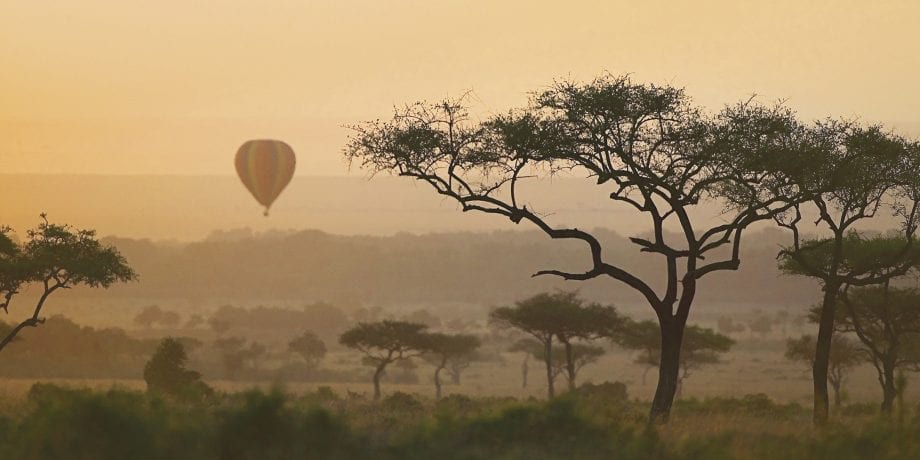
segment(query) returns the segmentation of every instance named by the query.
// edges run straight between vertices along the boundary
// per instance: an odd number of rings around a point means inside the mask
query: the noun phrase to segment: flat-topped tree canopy
[[[0,351],[25,327],[35,327],[42,323],[41,312],[50,295],[56,291],[82,285],[94,288],[106,288],[117,282],[126,282],[136,279],[137,275],[117,249],[103,244],[96,237],[95,230],[75,229],[69,226],[49,222],[46,215],[42,213],[40,225],[27,231],[27,240],[23,243],[16,243],[9,237],[7,228],[0,229],[0,292],[3,296],[0,305],[7,313],[12,300],[20,286],[31,283],[41,284],[43,291],[32,311],[32,315],[18,324],[0,340]]]
[[[455,200],[464,209],[502,216],[515,223],[529,222],[552,238],[582,241],[590,251],[590,263],[580,273],[549,268],[534,275],[554,275],[569,280],[585,280],[606,275],[638,291],[655,311],[663,328],[662,366],[651,418],[666,420],[676,385],[680,342],[699,279],[713,271],[738,269],[742,231],[757,220],[770,219],[805,198],[793,176],[810,158],[803,126],[781,105],[766,107],[747,100],[711,116],[696,107],[682,89],[634,82],[627,76],[604,75],[588,83],[559,81],[532,96],[529,105],[478,121],[472,118],[463,98],[432,104],[418,103],[399,108],[390,121],[376,121],[357,125],[345,149],[346,159],[374,172],[391,172],[425,182],[440,194]],[[588,178],[597,184],[599,196],[628,207],[648,219],[651,238],[630,238],[640,252],[655,254],[663,260],[662,283],[640,278],[615,261],[605,259],[601,242],[589,232],[573,227],[552,225],[528,197],[523,183],[538,177],[559,175]],[[690,210],[707,201],[726,205],[719,224],[694,222]],[[665,228],[678,227],[678,236],[666,236]]]

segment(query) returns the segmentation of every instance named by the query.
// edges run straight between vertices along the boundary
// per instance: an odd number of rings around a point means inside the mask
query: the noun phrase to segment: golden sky
[[[527,94],[562,76],[586,80],[604,71],[632,73],[637,80],[684,86],[699,103],[713,109],[756,92],[767,100],[784,98],[806,118],[840,115],[887,124],[897,131],[920,136],[920,1],[596,1],[331,1],[151,0],[9,1],[0,7],[0,173],[233,174],[232,157],[239,145],[248,138],[273,137],[288,141],[298,154],[300,175],[345,174],[340,152],[347,132],[340,125],[387,115],[394,104],[459,94],[472,88],[483,111],[501,111],[525,101]]]

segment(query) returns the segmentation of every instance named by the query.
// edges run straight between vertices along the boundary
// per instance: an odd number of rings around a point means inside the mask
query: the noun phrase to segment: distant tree
[[[427,328],[424,324],[411,323],[400,321],[385,320],[374,323],[361,323],[344,332],[340,337],[340,344],[364,353],[363,362],[373,366],[375,370],[373,375],[374,395],[375,400],[380,399],[380,379],[389,364],[417,356],[425,349],[425,333]]]
[[[455,385],[460,385],[462,373],[475,362],[482,362],[489,361],[489,355],[480,351],[474,351],[476,352],[459,355],[449,361],[445,370],[451,379],[451,383]]]
[[[680,88],[631,82],[629,76],[604,76],[584,84],[562,80],[535,94],[528,106],[479,121],[472,120],[463,101],[449,100],[434,104],[418,103],[398,109],[391,120],[371,122],[352,127],[355,132],[344,149],[347,159],[375,172],[391,172],[426,183],[437,193],[458,202],[463,211],[476,211],[534,225],[551,238],[581,242],[590,252],[586,269],[575,272],[555,269],[538,271],[536,275],[554,275],[570,281],[610,277],[632,288],[647,301],[661,323],[662,341],[658,385],[650,408],[651,421],[666,422],[677,386],[681,340],[700,279],[719,270],[736,270],[740,264],[740,243],[743,230],[755,222],[773,217],[801,198],[794,188],[783,187],[787,182],[781,170],[797,166],[800,127],[793,115],[783,108],[761,108],[749,102],[727,109],[714,118],[703,113]],[[604,246],[594,234],[575,227],[558,225],[533,208],[525,182],[562,172],[597,184],[598,195],[647,218],[652,238],[630,238],[640,252],[662,261],[663,268],[655,272],[659,279],[643,279],[604,255]],[[719,223],[710,226],[697,219],[693,210],[731,194],[731,205]],[[682,233],[667,236],[664,230],[673,223]],[[766,183],[782,190],[775,194]]]
[[[605,350],[601,347],[579,343],[575,343],[570,347],[576,375],[586,365],[596,362],[599,358],[605,354]],[[521,339],[510,347],[508,351],[517,352],[522,352],[544,362],[546,358],[544,347],[539,342],[532,339]],[[563,346],[554,346],[552,362],[552,375],[554,379],[560,375],[566,375],[569,371],[569,362],[564,358],[566,354]]]
[[[842,401],[841,389],[850,370],[859,364],[866,361],[868,357],[864,351],[855,342],[840,334],[834,334],[832,341],[828,378],[834,393],[834,406],[839,408]],[[815,355],[815,338],[810,335],[805,335],[796,339],[787,339],[785,357],[790,360],[806,364],[810,370],[814,363]]]
[[[748,321],[748,328],[750,331],[759,335],[761,339],[765,338],[772,330],[773,326],[773,321],[767,316],[762,313],[758,313],[756,316]]]
[[[162,326],[169,328],[174,328],[178,326],[181,320],[180,316],[177,312],[164,310],[158,321]]]
[[[150,329],[154,323],[158,323],[164,311],[159,306],[155,305],[152,305],[145,307],[135,316],[133,322],[146,329]]]
[[[197,314],[192,314],[188,319],[184,327],[187,329],[194,329],[201,325],[205,323],[204,319],[201,315]]]
[[[573,292],[559,292],[555,293],[542,293],[518,302],[512,307],[498,307],[490,313],[490,321],[498,327],[516,329],[530,335],[542,345],[548,385],[547,390],[549,399],[555,396],[552,363],[553,346],[554,337],[562,344],[565,358],[567,382],[570,390],[575,388],[577,371],[573,351],[573,339],[588,340],[613,336],[625,322],[613,307],[596,304],[586,304]]]
[[[777,222],[791,232],[792,244],[780,251],[780,266],[786,273],[811,277],[820,282],[824,293],[819,309],[815,364],[812,371],[814,390],[814,423],[819,426],[827,424],[829,409],[828,374],[834,324],[841,289],[847,284],[862,286],[877,284],[905,273],[913,264],[919,254],[914,242],[920,211],[920,178],[916,175],[920,164],[920,149],[917,144],[887,133],[879,126],[863,126],[851,121],[827,120],[809,130],[810,162],[790,169],[792,182],[803,188],[816,217],[804,219],[799,203],[787,213],[776,215]],[[857,226],[881,213],[890,214],[896,219],[900,238],[881,238],[879,243],[887,239],[888,251],[875,251],[877,256],[870,262],[865,256],[864,247],[877,245],[856,231]],[[831,236],[814,239],[803,236],[799,226],[804,222],[827,232]]]
[[[452,364],[461,363],[469,363],[471,357],[482,344],[476,336],[461,334],[452,335],[441,333],[427,333],[425,339],[426,340],[424,358],[435,365],[434,382],[436,389],[436,398],[440,400],[442,393],[442,385],[440,377],[440,372]]]
[[[746,327],[742,324],[734,321],[730,316],[722,315],[718,318],[717,325],[718,331],[723,334],[728,335],[745,331]]]
[[[170,337],[161,341],[154,354],[144,367],[143,377],[147,384],[148,391],[162,393],[174,396],[183,396],[208,389],[201,380],[201,374],[195,371],[186,368],[187,356],[185,349],[181,342]]]
[[[840,296],[841,305],[838,309],[835,324],[837,332],[854,332],[868,354],[869,362],[876,368],[883,395],[881,409],[884,414],[891,416],[894,402],[898,394],[897,375],[899,371],[920,370],[920,290],[908,288],[893,288],[888,280],[881,285],[858,288],[844,288]],[[812,319],[817,319],[819,311],[812,311]]]
[[[28,240],[17,246],[9,236],[9,229],[0,229],[0,294],[4,299],[0,305],[7,313],[11,301],[21,286],[32,283],[39,284],[42,290],[31,316],[12,328],[0,341],[0,351],[7,346],[24,327],[36,327],[45,321],[39,316],[50,295],[59,290],[80,286],[95,288],[106,288],[117,282],[125,282],[136,279],[136,275],[116,248],[104,245],[97,240],[93,230],[75,230],[69,226],[49,223],[46,214],[41,214],[42,221],[38,227],[27,232]]]
[[[684,346],[680,356],[682,370],[678,380],[678,396],[685,380],[697,369],[703,366],[722,362],[720,356],[729,351],[735,342],[729,337],[718,333],[710,329],[689,324],[685,330]],[[636,363],[645,365],[650,368],[660,366],[659,359],[660,354],[657,349],[659,345],[656,330],[658,326],[653,321],[643,321],[627,327],[626,332],[619,337],[617,342],[625,348],[640,351],[635,360]]]
[[[254,369],[258,369],[261,359],[266,355],[266,348],[261,344],[256,342],[252,342],[247,345],[245,339],[238,337],[230,337],[216,340],[214,343],[215,348],[220,352],[222,363],[229,379],[234,380],[239,377],[239,374],[247,368]]]
[[[307,331],[291,340],[288,344],[288,350],[301,356],[309,369],[315,369],[321,360],[325,357],[327,350],[324,342],[317,337],[312,331]]]
[[[212,316],[207,321],[209,326],[218,336],[222,335],[228,331],[231,327],[230,322],[225,319],[216,316]]]

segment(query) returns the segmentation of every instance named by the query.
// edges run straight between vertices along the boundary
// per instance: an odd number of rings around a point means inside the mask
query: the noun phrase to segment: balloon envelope
[[[235,160],[235,167],[242,182],[260,204],[265,205],[265,215],[268,215],[268,209],[292,179],[296,162],[294,153],[290,146],[279,140],[251,140],[244,143],[238,150]]]

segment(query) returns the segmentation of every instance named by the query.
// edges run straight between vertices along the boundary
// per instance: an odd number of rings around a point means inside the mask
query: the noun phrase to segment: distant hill
[[[403,233],[392,236],[340,236],[313,230],[252,235],[244,230],[220,234],[205,240],[181,245],[120,238],[110,238],[140,274],[140,282],[114,286],[110,290],[76,291],[67,298],[104,298],[107,304],[143,300],[162,304],[177,303],[213,308],[224,303],[239,305],[303,305],[310,302],[327,301],[340,305],[381,305],[396,309],[454,305],[476,305],[480,308],[511,302],[544,290],[559,288],[580,289],[586,297],[604,302],[645,307],[642,299],[629,289],[608,277],[586,282],[566,282],[550,276],[530,277],[538,269],[584,270],[589,258],[585,247],[574,242],[553,241],[539,232],[446,233],[417,235]],[[696,305],[713,304],[748,308],[753,305],[804,307],[818,299],[818,284],[798,277],[781,276],[776,267],[776,253],[788,236],[777,230],[766,230],[750,234],[743,252],[742,271],[716,274],[703,280]],[[637,248],[615,232],[596,230],[606,246],[606,258],[654,282],[664,269],[658,257],[638,253]]]

